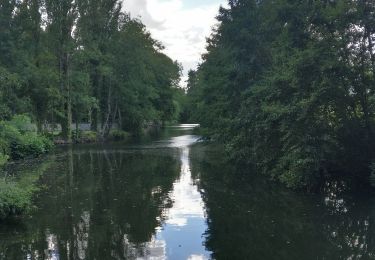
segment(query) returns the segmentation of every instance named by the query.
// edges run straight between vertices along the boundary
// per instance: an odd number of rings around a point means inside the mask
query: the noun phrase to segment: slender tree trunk
[[[112,109],[111,109],[112,91],[111,82],[109,82],[109,86],[107,100],[107,110],[105,122],[103,126],[101,136],[102,134],[102,138],[106,137],[109,133],[109,123],[111,115]]]
[[[122,120],[122,115],[120,107],[118,110],[118,125],[119,129],[123,130],[121,129],[123,129]]]
[[[65,53],[61,56],[63,56],[62,61],[61,82],[63,95],[63,110],[64,116],[63,116],[61,125],[62,127],[62,135],[65,140],[69,143],[72,141],[72,131],[71,127],[72,121],[72,117],[71,94],[70,82],[69,73],[69,54]]]
[[[375,68],[375,56],[373,52],[373,44],[370,32],[368,35],[369,46],[369,50],[371,59],[372,69],[374,72]]]
[[[94,75],[92,75],[92,79],[93,95],[98,101],[100,100],[99,96],[99,92],[100,76],[97,68],[95,68],[94,71]],[[92,116],[91,126],[91,130],[97,132],[98,132],[99,120],[99,111],[97,107],[94,107],[92,111],[91,118]],[[96,65],[95,63],[95,65],[93,64],[95,67]]]
[[[43,133],[43,127],[42,120],[39,116],[36,120],[37,130],[38,133],[41,134]]]
[[[80,120],[77,112],[74,113],[75,117],[75,136],[76,142],[78,141],[79,137],[79,122]]]
[[[118,111],[118,105],[116,101],[115,105],[115,109],[113,110],[113,114],[112,114],[109,126],[108,132],[109,134],[112,129],[114,123],[115,123],[117,111]]]

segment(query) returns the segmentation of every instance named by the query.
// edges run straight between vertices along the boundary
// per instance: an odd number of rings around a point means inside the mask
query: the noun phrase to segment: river
[[[340,191],[339,184],[328,184],[324,195],[304,194],[291,191],[255,175],[242,176],[234,173],[235,169],[228,163],[220,146],[200,142],[198,136],[193,135],[194,125],[180,125],[166,128],[158,137],[132,144],[81,145],[60,150],[37,165],[19,169],[21,175],[43,171],[38,182],[40,189],[36,197],[36,207],[31,214],[14,223],[0,224],[0,259],[148,259],[152,260],[173,259],[329,259],[375,259],[375,200],[365,195],[346,195]]]

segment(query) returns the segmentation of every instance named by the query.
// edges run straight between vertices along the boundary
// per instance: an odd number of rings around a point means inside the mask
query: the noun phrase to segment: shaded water
[[[38,208],[29,216],[14,224],[0,224],[0,259],[213,259],[375,259],[375,201],[367,197],[343,196],[335,184],[326,187],[326,195],[307,195],[295,193],[257,177],[245,179],[233,174],[234,169],[227,163],[220,147],[199,143],[197,136],[192,135],[192,125],[166,128],[156,141],[147,141],[137,145],[78,146],[49,157],[38,167],[45,172],[38,181],[42,189],[36,199]],[[28,174],[32,169],[19,169],[20,174]]]

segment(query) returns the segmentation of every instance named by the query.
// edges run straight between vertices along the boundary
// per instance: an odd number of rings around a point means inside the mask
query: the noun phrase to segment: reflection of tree
[[[36,254],[48,259],[46,253],[48,247],[47,240],[51,241],[51,234],[55,234],[57,243],[56,247],[61,259],[128,259],[135,251],[139,255],[145,254],[154,245],[150,244],[156,229],[164,219],[163,213],[166,207],[172,207],[172,202],[169,196],[173,183],[179,174],[180,164],[177,158],[157,151],[143,152],[95,151],[74,153],[70,150],[65,157],[59,159],[58,166],[44,176],[43,181],[49,189],[41,192],[39,199],[40,208],[31,221],[26,221],[26,230],[20,231],[25,234],[34,234],[32,239],[24,239],[16,243],[13,248],[5,248],[6,255],[17,254],[12,259],[23,259],[29,253],[37,259]]]
[[[240,173],[236,174],[222,159],[222,155],[210,151],[206,152],[198,145],[192,152],[192,170],[200,181],[198,185],[201,190],[206,206],[208,218],[208,230],[206,234],[206,247],[213,252],[213,258],[218,259],[361,259],[371,259],[375,257],[374,223],[375,211],[371,209],[372,203],[366,198],[349,198],[339,194],[339,187],[332,187],[327,192],[328,196],[306,195],[289,191],[273,183],[268,183],[262,176],[242,177]]]
[[[29,241],[35,241],[40,237],[42,237],[43,244],[45,244],[45,238],[42,233],[34,232],[28,232],[28,227],[23,223],[23,219],[19,219],[14,222],[0,223],[0,259],[23,259],[30,254]],[[54,167],[55,158],[52,156],[42,158],[44,162],[34,161],[32,162],[26,161],[15,166],[11,169],[9,178],[15,178],[21,187],[26,187],[42,181],[43,175]],[[42,194],[44,190],[44,186],[40,184],[41,192]]]

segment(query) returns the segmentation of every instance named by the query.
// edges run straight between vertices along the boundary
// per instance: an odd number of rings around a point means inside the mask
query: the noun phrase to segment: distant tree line
[[[1,0],[0,5],[0,120],[8,120],[17,114],[28,114],[36,124],[39,132],[43,132],[45,124],[60,124],[62,128],[62,137],[69,142],[72,138],[72,122],[90,122],[92,130],[100,133],[103,137],[108,134],[114,124],[127,131],[136,133],[141,130],[147,122],[163,122],[173,119],[176,115],[177,106],[173,100],[180,77],[180,66],[162,53],[163,47],[159,42],[153,39],[139,20],[133,19],[123,10],[120,0]]]
[[[220,23],[208,41],[207,51],[197,71],[191,71],[188,83],[189,106],[186,112],[193,121],[198,121],[211,137],[224,143],[234,160],[294,188],[309,188],[330,177],[346,177],[367,182],[374,168],[375,128],[375,2],[370,0],[327,0],[306,1],[284,0],[229,0],[229,8],[221,8],[218,17]]]

